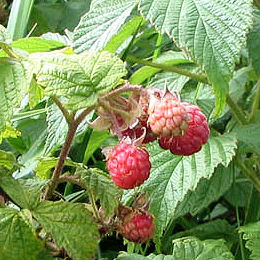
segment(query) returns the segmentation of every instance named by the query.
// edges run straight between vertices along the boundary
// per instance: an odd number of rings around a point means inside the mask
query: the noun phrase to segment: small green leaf
[[[5,127],[6,121],[10,120],[13,114],[13,109],[19,106],[22,100],[23,96],[27,93],[29,86],[31,80],[32,74],[26,66],[29,64],[25,63],[22,63],[14,59],[10,58],[0,58],[0,99],[1,103],[0,116],[0,131]]]
[[[186,196],[195,192],[200,182],[204,179],[208,179],[212,178],[213,173],[216,167],[220,164],[227,166],[230,162],[235,154],[236,144],[236,140],[234,136],[229,134],[210,138],[207,144],[202,147],[201,151],[191,156],[176,156],[167,151],[161,149],[155,142],[148,146],[148,150],[150,155],[150,160],[152,165],[151,172],[149,179],[143,184],[142,189],[148,192],[151,197],[150,211],[155,215],[156,233],[156,239],[160,237],[164,229],[171,219],[176,218],[176,207],[186,198]],[[213,188],[209,186],[209,191]],[[205,204],[207,204],[207,200],[204,200]],[[205,188],[203,184],[202,190]]]
[[[32,226],[28,225],[28,221],[25,221],[23,214],[24,211],[20,212],[10,208],[0,208],[0,260],[16,260],[18,259],[35,260],[37,256],[43,247],[42,243],[38,240]]]
[[[99,50],[103,48],[108,42],[120,29],[126,20],[130,15],[136,4],[136,0],[108,0],[103,2],[100,4],[96,4],[94,9],[93,6],[89,12],[84,15],[81,19],[80,22],[74,31],[73,44],[73,48],[76,53],[80,53],[84,51],[89,49],[94,50]]]
[[[250,259],[255,260],[259,260],[260,258],[260,246],[259,248],[260,242],[260,221],[257,222],[248,224],[248,225],[240,227],[239,232],[242,233],[243,233],[243,239],[246,240],[246,246],[251,252]]]
[[[42,65],[38,77],[38,83],[45,87],[45,95],[62,96],[69,98],[68,107],[74,110],[94,105],[98,99],[98,95],[106,92],[114,88],[118,83],[121,77],[123,77],[126,73],[124,63],[114,55],[108,52],[86,52],[79,55],[73,55],[57,54],[49,55],[45,57],[41,56]]]
[[[106,215],[111,215],[113,214],[116,207],[118,207],[120,196],[121,198],[122,191],[115,186],[112,180],[108,174],[99,169],[93,168],[86,169],[82,168],[78,168],[76,174],[79,174],[84,182],[86,189],[92,191],[94,195],[97,200],[100,199],[101,206],[102,205],[105,209],[106,213]]]
[[[31,109],[35,107],[43,98],[44,97],[44,93],[43,89],[39,86],[35,80],[33,79],[30,85],[29,92],[29,105]]]
[[[31,209],[35,208],[38,204],[40,200],[40,196],[42,188],[46,186],[47,182],[39,182],[35,180],[19,180],[19,181],[15,179],[9,175],[2,173],[0,173],[0,186],[10,198],[22,208],[27,209]]]
[[[176,260],[204,260],[208,259],[213,260],[233,260],[235,259],[231,252],[229,251],[227,246],[226,245],[224,240],[209,240],[201,241],[198,239],[194,237],[187,237],[185,238],[184,238],[173,240],[174,245],[173,250],[173,259]]]
[[[11,170],[16,162],[16,159],[14,155],[10,152],[8,152],[0,150],[0,166],[7,168],[9,170]]]
[[[41,223],[45,230],[51,234],[59,247],[64,247],[65,249],[74,260],[88,259],[95,254],[97,248],[98,242],[98,231],[96,225],[92,219],[90,213],[85,209],[83,204],[72,203],[68,202],[60,201],[53,202],[49,201],[45,201],[40,203],[38,207],[32,212],[34,217]]]

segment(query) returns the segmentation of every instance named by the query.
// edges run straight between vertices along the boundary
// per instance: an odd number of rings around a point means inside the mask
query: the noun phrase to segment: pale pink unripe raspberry
[[[149,177],[151,165],[148,152],[142,148],[137,147],[134,145],[123,142],[116,147],[109,155],[107,163],[107,168],[115,185],[121,188],[126,189],[130,189],[139,186]]]

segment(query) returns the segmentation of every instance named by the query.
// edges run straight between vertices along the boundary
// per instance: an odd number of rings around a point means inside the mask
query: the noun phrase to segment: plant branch
[[[240,169],[252,183],[259,192],[260,192],[260,179],[259,177],[254,170],[243,162],[241,158],[236,158],[235,162],[236,164]]]
[[[21,57],[15,53],[12,49],[12,48],[5,44],[0,44],[0,46],[2,49],[9,57],[14,58],[20,61],[21,61]]]
[[[132,62],[148,66],[160,69],[166,71],[174,72],[191,78],[200,82],[207,84],[209,84],[209,83],[206,76],[193,73],[187,70],[180,68],[176,66],[173,66],[161,64],[148,61],[137,58],[133,56],[128,56],[126,60],[130,62]]]
[[[232,113],[238,122],[242,125],[246,125],[248,122],[246,118],[246,116],[244,112],[243,111],[231,97],[229,94],[227,94],[226,99],[226,101],[232,112]]]
[[[258,112],[260,100],[260,80],[258,80],[258,82],[256,84],[256,91],[252,107],[251,112],[249,116],[249,122],[253,122],[256,119]]]
[[[60,175],[62,171],[64,164],[70,150],[71,145],[73,140],[76,133],[76,131],[79,125],[83,120],[94,108],[93,106],[86,109],[69,125],[69,129],[66,138],[65,142],[61,150],[58,162],[57,163],[53,173],[50,185],[47,188],[43,197],[45,199],[49,199],[52,195],[55,190],[57,185],[59,181]]]
[[[58,106],[66,120],[69,126],[72,123],[73,119],[66,108],[63,105],[57,97],[53,96],[51,98],[56,105]]]

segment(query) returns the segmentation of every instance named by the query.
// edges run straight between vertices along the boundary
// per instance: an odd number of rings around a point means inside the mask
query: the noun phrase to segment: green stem
[[[2,49],[9,57],[14,58],[20,61],[21,61],[21,57],[15,53],[12,49],[12,48],[5,44],[0,44],[0,46]]]
[[[234,103],[234,101],[229,94],[227,94],[226,99],[226,101],[232,112],[232,113],[238,122],[243,125],[246,125],[248,122],[246,118],[246,115],[245,114],[237,104],[235,101]]]
[[[249,122],[253,122],[256,118],[258,114],[259,105],[260,101],[260,79],[256,84],[256,91],[253,103],[251,110],[251,112],[249,116]]]
[[[239,234],[239,239],[241,254],[242,260],[245,260],[244,246],[243,245],[242,236],[243,235]],[[240,226],[240,222],[239,215],[238,206],[236,206],[236,216],[238,229]]]
[[[184,69],[182,69],[176,66],[172,66],[156,63],[140,59],[133,56],[128,56],[126,60],[130,62],[132,62],[148,66],[160,69],[166,71],[168,71],[180,74],[186,76],[203,83],[208,84],[210,84],[209,83],[205,75],[201,75],[193,73]]]
[[[240,169],[252,183],[259,192],[260,192],[260,180],[257,174],[256,173],[249,165],[245,165],[243,161],[242,163],[242,158],[237,158],[235,161],[236,164]]]
[[[90,202],[92,206],[94,214],[95,217],[97,221],[100,221],[100,218],[98,210],[96,204],[94,196],[92,190],[87,190],[89,196]]]

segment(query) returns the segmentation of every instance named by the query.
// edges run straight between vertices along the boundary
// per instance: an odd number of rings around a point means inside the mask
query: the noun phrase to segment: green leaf
[[[111,215],[113,214],[116,207],[118,207],[120,196],[121,198],[122,191],[116,187],[108,174],[99,169],[93,168],[86,169],[82,168],[78,168],[77,172],[76,173],[80,175],[82,179],[83,180],[87,190],[90,190],[94,195],[96,200],[98,200],[99,199],[102,206],[105,209],[106,215]]]
[[[142,23],[143,22],[143,18],[140,16],[134,16],[133,18],[124,25],[118,34],[114,35],[111,39],[106,45],[104,49],[112,53],[116,53],[120,46],[129,38],[137,33],[137,31]]]
[[[16,49],[20,49],[28,52],[29,53],[41,52],[45,52],[53,50],[64,47],[66,45],[61,42],[53,40],[47,40],[42,38],[36,37],[32,37],[28,38],[23,38],[13,42],[10,46]]]
[[[6,125],[4,130],[1,132],[0,133],[0,143],[1,143],[3,139],[8,138],[16,138],[22,135],[21,134],[17,129],[16,130],[13,126],[9,125]]]
[[[98,95],[106,92],[114,88],[119,81],[126,73],[124,63],[114,55],[108,52],[86,52],[79,55],[51,54],[45,57],[41,56],[42,60],[41,59],[42,65],[38,77],[38,83],[45,87],[45,94],[52,96],[63,96],[70,99],[68,105],[71,109],[76,110],[90,106],[95,104],[98,98]]]
[[[139,4],[139,8],[144,18],[148,20],[162,33],[167,33],[178,45],[182,49],[186,50],[189,54],[206,72],[208,77],[214,88],[215,93],[217,97],[217,109],[216,114],[219,114],[224,107],[225,103],[225,97],[228,92],[228,83],[232,76],[234,70],[234,66],[239,57],[241,48],[245,46],[247,33],[252,21],[252,15],[251,0],[240,0],[228,1],[222,0],[218,1],[194,0],[141,0]]]
[[[246,243],[246,247],[251,251],[250,259],[255,260],[256,260],[260,259],[260,246],[259,248],[260,242],[260,221],[257,222],[248,224],[248,225],[240,227],[239,232],[243,233],[243,239],[247,241]]]
[[[16,159],[14,155],[10,152],[8,152],[0,150],[0,166],[7,168],[9,170],[11,170],[16,162]]]
[[[75,28],[73,38],[73,48],[76,53],[80,53],[84,51],[89,49],[94,50],[99,50],[103,48],[108,42],[120,29],[126,20],[130,15],[135,6],[136,0],[109,0],[107,1],[103,1],[100,5],[98,4],[82,17],[77,27]]]
[[[31,109],[35,107],[43,98],[44,97],[44,93],[43,89],[39,86],[35,80],[33,79],[30,85],[29,92],[29,105]]]
[[[173,259],[176,260],[231,260],[235,259],[231,252],[229,251],[227,246],[225,245],[225,241],[223,240],[209,240],[201,241],[198,239],[194,237],[187,237],[185,238],[184,238],[173,240],[174,245],[173,250]]]
[[[36,171],[36,175],[42,180],[45,180],[50,178],[50,170],[56,166],[58,159],[59,158],[52,157],[48,157],[46,158],[41,158],[40,157],[39,162],[35,170]],[[67,158],[64,164],[65,166],[69,166],[76,167],[79,165],[71,160],[72,159]]]
[[[28,209],[32,209],[36,207],[38,204],[40,200],[40,196],[42,188],[46,185],[46,182],[39,182],[35,180],[19,180],[19,181],[15,179],[9,175],[2,173],[0,173],[1,183],[0,181],[0,186],[10,198],[22,208]]]
[[[163,241],[163,251],[168,251],[166,252],[172,251],[173,246],[172,241],[174,239],[190,236],[193,236],[199,238],[200,240],[211,239],[219,239],[223,238],[227,241],[233,241],[237,240],[237,235],[234,228],[225,220],[219,219],[217,220],[198,225],[193,228],[187,230],[182,232],[179,232],[169,237]]]
[[[101,131],[93,130],[90,136],[85,152],[83,162],[85,164],[87,164],[88,161],[94,152],[110,137],[110,135],[108,131]]]
[[[4,43],[9,44],[11,43],[11,37],[9,33],[5,27],[0,24],[0,43]]]
[[[24,95],[27,93],[31,79],[32,73],[33,72],[29,73],[28,68],[25,67],[26,63],[22,63],[14,59],[10,58],[0,58],[0,99],[1,103],[0,116],[0,131],[4,128],[6,121],[10,120],[13,114],[13,108],[18,107],[20,104]]]
[[[201,151],[191,156],[177,156],[173,155],[168,151],[163,150],[155,142],[148,146],[148,150],[150,155],[150,160],[152,165],[150,177],[143,185],[143,190],[147,191],[151,198],[150,211],[155,215],[156,233],[156,239],[162,234],[163,230],[169,222],[172,219],[176,217],[176,209],[179,203],[181,203],[190,192],[194,192],[202,179],[210,179],[216,167],[220,164],[227,167],[235,153],[236,145],[236,140],[233,135],[226,134],[224,135],[210,138],[207,144],[202,147]],[[208,189],[202,184],[202,190]],[[205,200],[204,203],[207,204],[210,200]],[[209,186],[209,190],[213,189]]]
[[[258,76],[260,76],[260,55],[258,46],[260,45],[260,10],[254,9],[254,22],[253,27],[251,31],[248,35],[248,39],[247,44],[248,45],[249,57],[252,62],[253,67]]]
[[[32,212],[34,217],[41,223],[45,230],[51,234],[59,247],[64,247],[67,252],[71,255],[73,259],[77,260],[86,259],[90,258],[95,252],[97,248],[98,242],[98,231],[96,225],[92,219],[90,214],[86,209],[83,204],[72,203],[68,202],[61,201],[53,202],[49,201],[45,201],[40,203],[38,207]]]
[[[25,221],[24,216],[24,211],[20,212],[10,208],[0,208],[0,260],[16,260],[18,259],[35,260],[40,251],[42,250],[43,246],[39,240],[37,240],[35,232],[30,224],[28,226],[28,221]]]
[[[157,63],[167,65],[172,65],[189,64],[192,62],[187,59],[187,57],[181,52],[169,51],[162,54],[156,59],[155,63]],[[129,80],[131,84],[140,84],[154,75],[158,72],[162,71],[161,70],[160,68],[156,68],[149,66],[143,66],[138,70],[134,73],[132,75]]]

